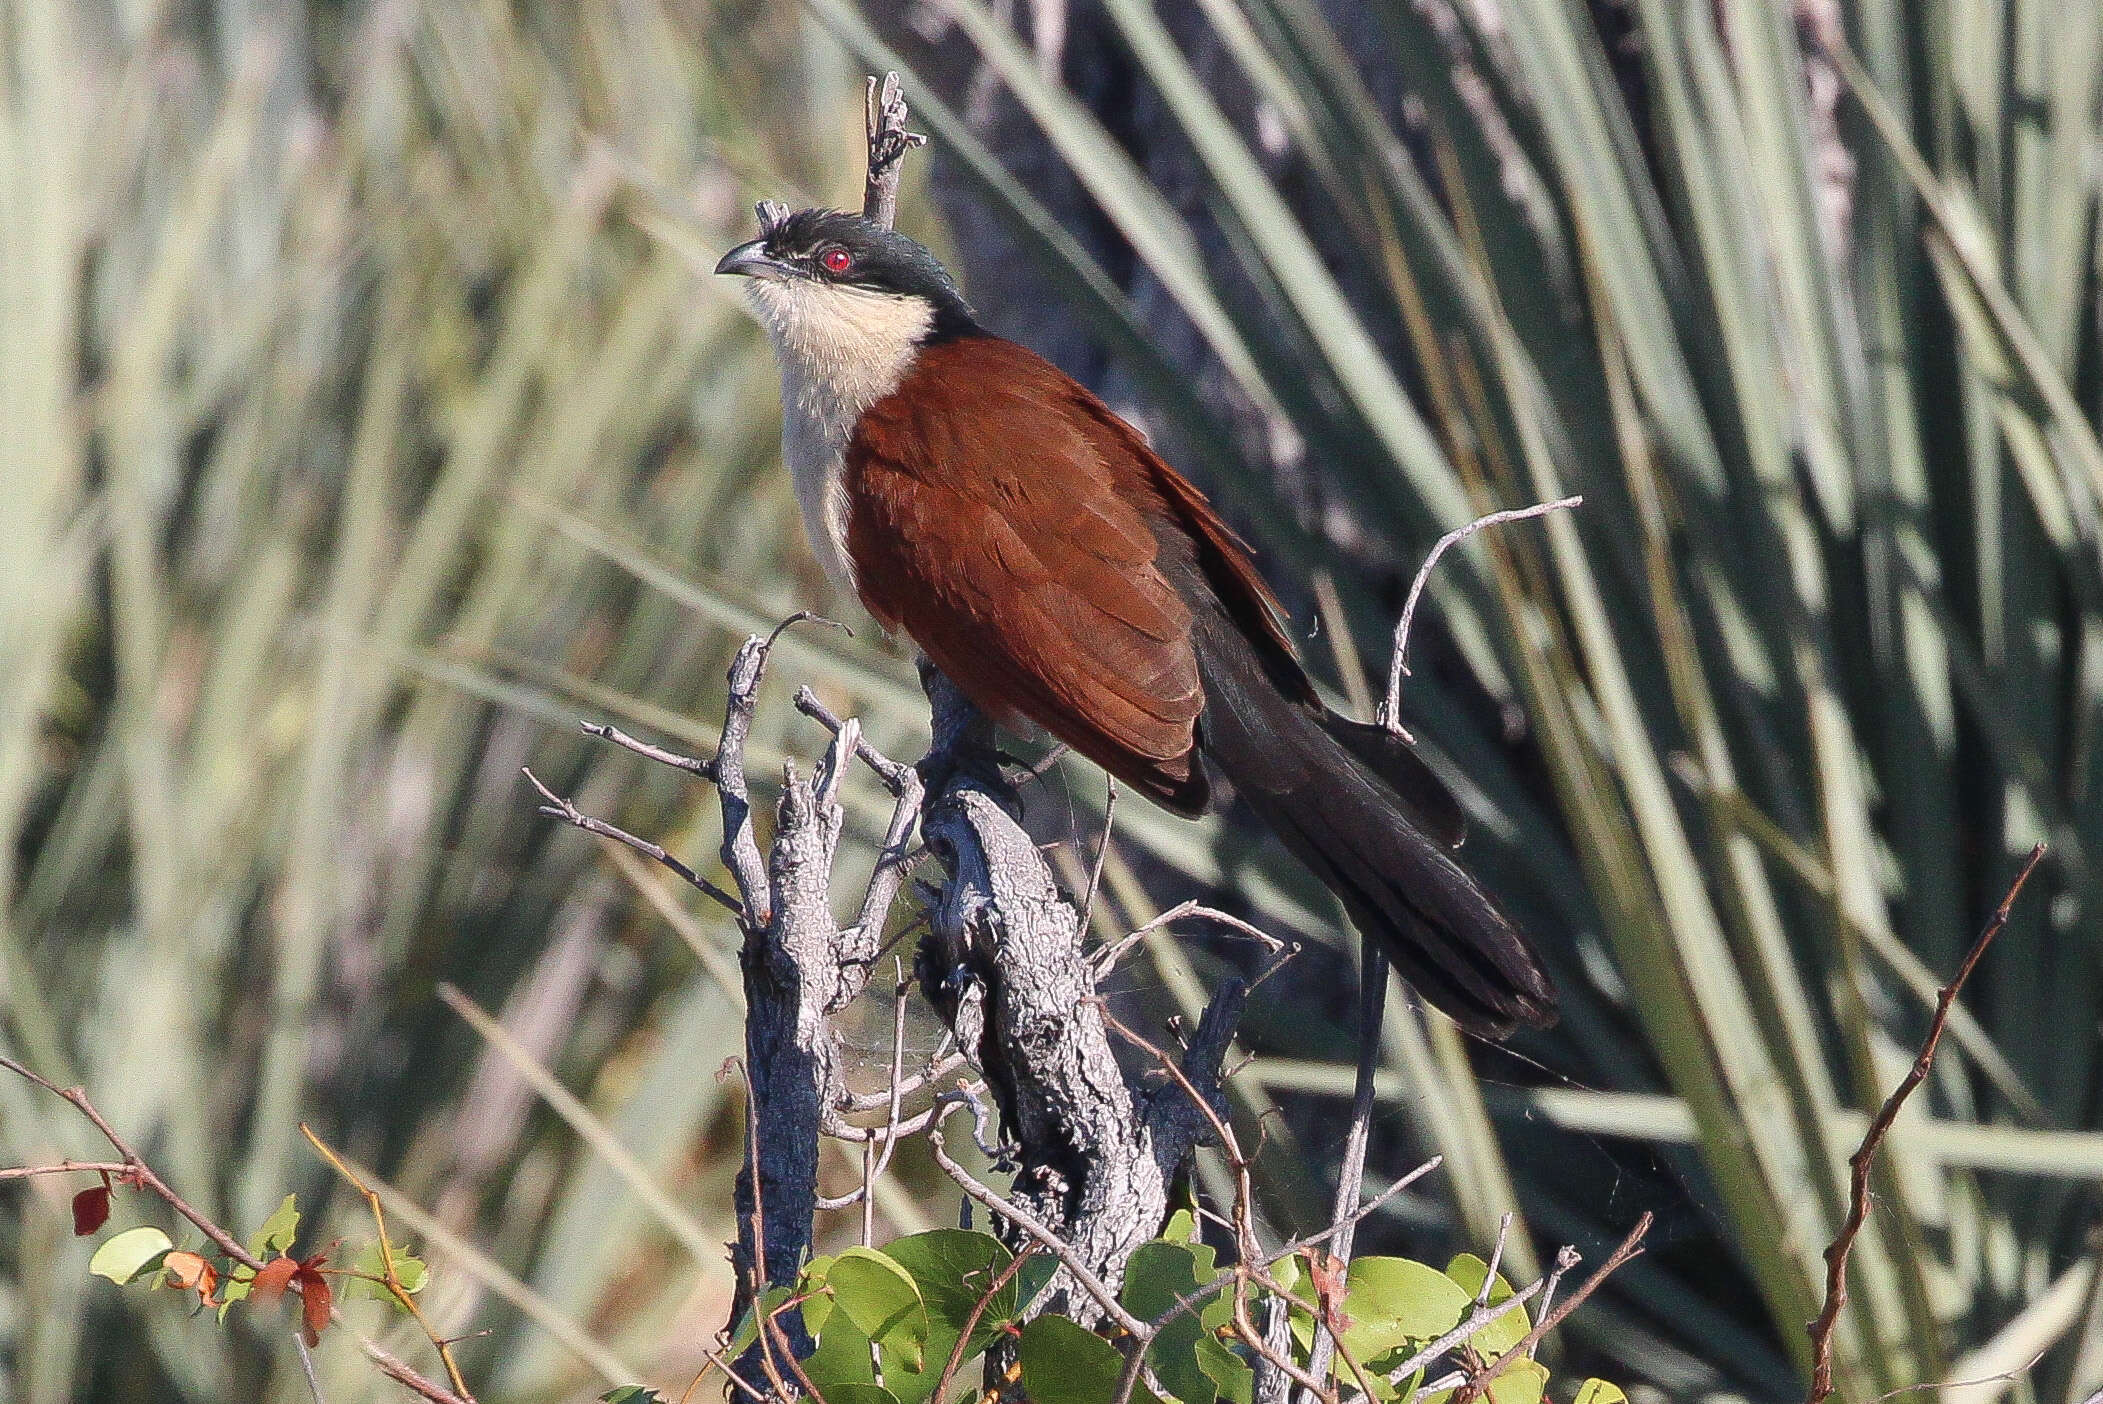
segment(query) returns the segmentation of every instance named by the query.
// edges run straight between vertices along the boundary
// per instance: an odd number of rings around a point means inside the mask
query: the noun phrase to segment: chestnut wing
[[[1094,397],[1032,353],[993,338],[967,338],[926,348],[896,392],[866,411],[847,450],[848,549],[863,602],[885,624],[901,628],[977,703],[999,717],[1028,719],[1170,807],[1197,813],[1207,802],[1206,780],[1193,752],[1194,726],[1204,701],[1191,639],[1191,607],[1160,567],[1150,469],[1075,399]]]

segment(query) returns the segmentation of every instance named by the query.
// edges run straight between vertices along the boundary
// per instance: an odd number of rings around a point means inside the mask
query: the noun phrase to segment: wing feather
[[[1094,398],[1033,353],[993,338],[969,338],[927,348],[894,394],[866,411],[847,452],[849,515],[847,542],[865,605],[889,625],[903,628],[974,700],[998,716],[1032,720],[1120,777],[1178,809],[1201,810],[1207,798],[1204,775],[1194,756],[1194,726],[1203,705],[1188,604],[1162,569],[1160,543],[1149,515],[1160,497],[1146,462],[1105,439],[1073,395]]]

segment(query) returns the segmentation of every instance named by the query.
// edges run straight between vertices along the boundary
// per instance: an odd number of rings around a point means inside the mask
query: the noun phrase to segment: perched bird
[[[1451,856],[1462,832],[1458,804],[1404,741],[1325,709],[1294,655],[1276,602],[1242,544],[1202,495],[1096,396],[1033,352],[984,331],[941,263],[912,239],[851,214],[761,205],[762,237],[728,251],[714,271],[747,277],[749,306],[772,340],[782,379],[783,448],[815,554],[888,629],[902,629],[973,702],[1000,722],[1031,721],[1169,810],[1196,817],[1213,799],[1206,760],[1224,774],[1287,848],[1330,888],[1421,994],[1468,1029],[1494,1036],[1555,1020],[1555,994],[1525,940]]]

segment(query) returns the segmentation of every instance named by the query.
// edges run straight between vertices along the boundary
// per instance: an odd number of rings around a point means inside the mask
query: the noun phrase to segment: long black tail
[[[1521,1023],[1544,1026],[1556,1020],[1555,994],[1525,939],[1448,853],[1459,837],[1451,799],[1414,753],[1374,728],[1355,723],[1287,695],[1242,634],[1222,616],[1202,611],[1195,632],[1206,705],[1199,727],[1199,743],[1286,847],[1339,897],[1358,926],[1381,943],[1398,970],[1419,993],[1470,1031],[1501,1038]]]

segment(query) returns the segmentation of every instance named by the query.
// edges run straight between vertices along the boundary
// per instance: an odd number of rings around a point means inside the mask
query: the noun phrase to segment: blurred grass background
[[[724,1313],[739,1100],[715,1072],[739,1047],[734,933],[655,874],[534,817],[516,767],[694,856],[714,852],[710,799],[578,738],[585,715],[705,751],[736,640],[801,606],[860,620],[809,565],[780,472],[772,366],[706,264],[748,229],[750,199],[851,203],[860,184],[860,71],[898,65],[937,154],[911,172],[906,226],[952,254],[990,324],[1053,353],[1145,423],[1256,540],[1337,696],[1366,708],[1402,583],[1437,532],[1490,508],[1582,491],[1584,510],[1478,542],[1441,571],[1406,710],[1476,820],[1467,854],[1554,960],[1566,1021],[1501,1053],[1394,1002],[1379,1158],[1397,1168],[1440,1149],[1448,1170],[1365,1245],[1442,1260],[1518,1212],[1517,1269],[1564,1239],[1597,1250],[1646,1207],[1664,1210],[1654,1247],[1565,1332],[1589,1366],[1674,1398],[1788,1396],[1861,1119],[1910,1058],[1934,989],[2036,840],[2054,853],[1975,983],[1928,1091],[1895,1132],[1856,1270],[1843,1387],[1853,1401],[1951,1379],[1950,1399],[2081,1402],[2103,1382],[2103,1283],[2097,1279],[2099,844],[2103,844],[2103,452],[2102,13],[2035,0],[1387,3],[850,3],[0,0],[0,1030],[9,1052],[95,1096],[186,1193],[245,1233],[291,1189],[318,1207],[330,1185],[296,1136],[303,1118],[397,1187],[396,1217],[438,1268],[430,1297],[490,1400],[579,1399],[631,1378],[681,1388]],[[1197,894],[1318,942],[1251,1010],[1238,1111],[1269,1126],[1263,1208],[1280,1225],[1319,1214],[1350,1077],[1349,942],[1326,898],[1235,822],[1189,826],[1120,805],[1100,923],[1112,931]],[[289,1344],[88,1279],[54,1184],[11,1195],[0,1228],[0,1399],[307,1399]],[[814,682],[896,754],[913,755],[924,723],[905,654],[866,632],[787,635],[774,685]],[[1235,947],[1158,939],[1120,989],[1142,1014],[1194,1008]],[[0,1155],[12,1163],[94,1147],[32,1089],[0,1083]],[[1049,839],[1092,833],[1100,779],[1072,766],[1033,811]],[[907,1163],[881,1202],[888,1230],[954,1221],[955,1201]],[[342,1340],[318,1353],[331,1401],[391,1398]],[[760,760],[815,747],[779,704],[761,712]],[[501,1018],[515,1044],[485,1040],[438,997],[442,981]],[[559,1115],[531,1086],[545,1068],[585,1103]],[[339,1194],[324,1237],[358,1228]]]

